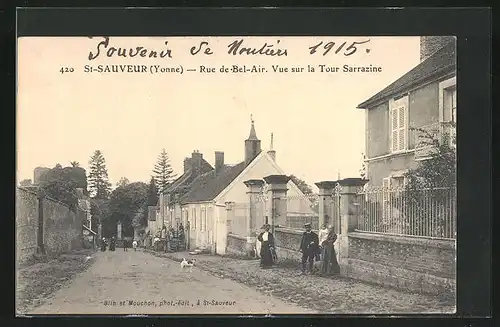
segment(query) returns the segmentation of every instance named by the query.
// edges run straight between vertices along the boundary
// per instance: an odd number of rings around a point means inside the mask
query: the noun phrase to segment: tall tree
[[[314,194],[312,188],[303,180],[302,180],[294,175],[290,175],[291,180],[294,182],[301,191],[303,193],[306,195]]]
[[[414,169],[409,170],[405,175],[407,179],[407,184],[406,188],[409,190],[419,190],[440,187],[456,187],[456,136],[452,135],[448,132],[441,132],[438,130],[430,130],[413,128],[420,133],[421,137],[418,146],[427,148],[429,152],[430,158],[420,161],[418,166]]]
[[[147,195],[148,185],[142,182],[135,182],[116,188],[111,195],[109,205],[109,211],[112,224],[119,222],[122,222],[123,234],[125,236],[133,236],[133,227],[134,219],[137,215],[141,215],[147,202]]]
[[[169,157],[165,149],[163,149],[159,156],[154,168],[153,171],[157,187],[158,187],[158,192],[163,192],[172,181],[176,177],[171,166]]]
[[[70,163],[72,167],[79,167],[80,166],[79,162],[75,161],[71,161]]]
[[[311,187],[303,180],[294,175],[290,175],[290,177],[291,181],[295,184],[304,195],[309,196],[310,196],[309,199],[311,203],[310,207],[314,212],[318,212],[319,210],[319,200],[312,196],[314,193]]]
[[[87,181],[85,169],[78,167],[63,167],[58,163],[54,168],[44,173],[40,178],[40,187],[44,189],[45,193],[49,196],[70,205],[76,205],[78,202],[78,198],[76,193],[76,189],[79,188],[83,189],[85,195],[87,192]]]
[[[147,197],[147,202],[142,211],[142,216],[138,217],[137,218],[137,225],[140,226],[146,227],[147,226],[149,210],[148,211],[148,206],[156,206],[158,203],[159,198],[158,193],[158,189],[156,185],[155,177],[151,177],[150,182],[148,186]]]
[[[111,185],[108,180],[108,174],[107,170],[104,156],[100,150],[95,150],[94,154],[91,157],[89,163],[90,170],[88,178],[89,182],[89,188],[91,195],[95,198],[101,199],[105,199],[109,198],[111,187]]]
[[[154,206],[157,205],[158,199],[158,190],[155,179],[154,177],[151,177],[150,182],[148,188],[147,200],[147,204],[150,206]]]
[[[91,199],[91,211],[92,229],[97,233],[99,223],[103,229],[103,236],[109,236],[113,234],[109,232],[109,229],[106,223],[109,221],[109,199]],[[112,231],[112,225],[111,228]]]
[[[125,177],[121,177],[119,181],[118,181],[116,185],[118,186],[116,187],[124,186],[130,183],[129,179],[128,179]]]

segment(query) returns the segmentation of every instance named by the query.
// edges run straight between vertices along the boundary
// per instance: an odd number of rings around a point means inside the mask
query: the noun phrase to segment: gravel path
[[[221,314],[272,314],[313,313],[316,311],[289,303],[275,297],[263,294],[249,287],[231,280],[219,278],[205,272],[197,267],[191,272],[181,271],[179,263],[166,258],[157,257],[144,252],[118,249],[116,252],[99,252],[95,254],[95,261],[90,268],[78,276],[68,285],[59,290],[40,305],[25,314]]]
[[[203,255],[192,256],[187,253],[151,253],[155,255],[165,256],[178,261],[183,257],[191,257],[196,258],[198,267],[216,276],[230,279],[249,286],[263,293],[318,312],[328,314],[384,314],[435,313],[453,313],[455,309],[454,299],[404,292],[393,289],[341,277],[327,278],[311,275],[301,275],[298,267],[276,267],[264,270],[260,269],[258,261],[254,260],[244,260],[217,256]]]

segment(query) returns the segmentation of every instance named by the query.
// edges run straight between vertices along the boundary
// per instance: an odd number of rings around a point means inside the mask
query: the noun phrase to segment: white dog
[[[183,258],[181,263],[180,264],[180,265],[182,272],[185,268],[189,268],[189,272],[192,272],[192,269],[194,265],[196,260],[194,259],[189,259]]]

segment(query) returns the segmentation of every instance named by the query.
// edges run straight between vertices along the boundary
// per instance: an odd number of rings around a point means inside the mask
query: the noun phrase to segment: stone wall
[[[43,216],[44,220],[43,229],[43,237],[45,249],[48,256],[53,257],[62,253],[82,248],[83,244],[83,224],[86,218],[86,212],[77,209],[72,211],[66,204],[46,197],[43,201]],[[38,215],[38,199],[36,193],[18,187],[16,194],[16,257],[19,263],[25,263],[37,252]]]
[[[456,249],[454,240],[443,240],[405,236],[398,236],[360,232],[353,232],[348,234],[348,263],[345,269],[346,276],[366,281],[416,292],[439,294],[455,292],[455,285],[456,263],[455,259]]]
[[[38,211],[38,201],[36,193],[18,187],[16,190],[16,261],[19,263],[23,263],[29,261],[32,256],[36,253],[37,247]]]
[[[226,253],[231,254],[246,256],[247,256],[246,246],[247,242],[247,238],[245,237],[230,233],[229,233],[227,237],[227,244]]]
[[[286,228],[275,228],[275,234],[274,232],[275,240],[276,250],[279,261],[295,261],[300,262],[302,255],[299,251],[303,230],[292,229]]]

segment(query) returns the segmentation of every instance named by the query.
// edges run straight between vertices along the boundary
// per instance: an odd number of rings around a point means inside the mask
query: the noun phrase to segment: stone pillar
[[[335,181],[323,181],[314,184],[319,188],[319,228],[324,224],[332,224],[336,227],[335,222],[331,219],[335,218],[332,216],[333,206],[333,194],[335,186],[337,182]],[[335,231],[338,233],[338,230]]]
[[[117,240],[121,240],[122,238],[122,223],[120,222],[118,222],[117,227]]]
[[[269,224],[271,225],[271,229],[273,234],[275,226],[285,226],[286,219],[287,213],[287,202],[286,195],[288,190],[287,185],[291,177],[284,175],[271,175],[264,178],[265,182],[269,185],[269,192],[271,193],[269,197],[269,205],[270,209]]]
[[[339,251],[338,256],[342,274],[346,275],[348,266],[348,234],[357,228],[357,221],[358,215],[357,194],[359,189],[365,185],[368,181],[360,178],[348,178],[337,181],[341,188],[340,193],[340,219],[341,221],[339,235]]]
[[[246,222],[247,236],[247,252],[249,256],[254,257],[256,256],[255,250],[256,244],[256,236],[257,227],[256,223],[258,220],[257,213],[258,215],[257,205],[258,199],[265,181],[258,179],[252,179],[244,182],[248,189],[247,193],[249,202],[249,215]]]

